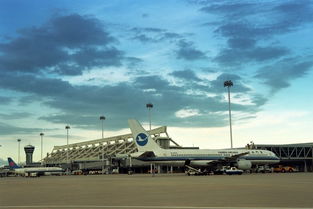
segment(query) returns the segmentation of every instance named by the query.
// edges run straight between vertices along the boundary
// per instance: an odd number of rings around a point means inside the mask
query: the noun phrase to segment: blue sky
[[[304,0],[298,1],[218,1],[207,0],[153,1],[59,1],[55,0],[47,1],[32,0],[28,1],[2,0],[0,8],[0,143],[0,158],[17,157],[17,137],[22,139],[21,146],[31,144],[37,146],[35,153],[35,160],[39,159],[40,132],[44,132],[44,153],[51,151],[54,145],[62,145],[66,143],[65,124],[71,125],[70,136],[71,142],[75,142],[100,138],[101,130],[100,115],[105,115],[105,135],[110,136],[128,133],[127,118],[136,118],[148,128],[148,112],[145,106],[148,102],[153,103],[152,116],[153,127],[167,125],[169,134],[178,143],[187,146],[199,146],[203,148],[225,148],[230,146],[229,137],[227,91],[223,86],[224,80],[232,80],[234,84],[231,90],[233,121],[234,147],[241,147],[252,140],[256,143],[291,143],[312,141],[309,131],[313,124],[311,85],[313,77],[312,66],[313,2]]]

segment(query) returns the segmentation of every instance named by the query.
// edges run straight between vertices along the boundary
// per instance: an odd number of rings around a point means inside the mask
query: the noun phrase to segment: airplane
[[[266,150],[229,149],[163,149],[157,144],[136,119],[129,119],[128,123],[137,147],[139,151],[131,154],[130,157],[153,164],[165,165],[182,166],[188,165],[189,166],[203,167],[215,169],[222,166],[229,165],[235,166],[239,169],[244,170],[249,170],[256,165],[266,165],[278,163],[280,160],[273,152]]]
[[[19,166],[14,162],[12,158],[8,158],[9,167],[11,168],[16,175],[20,175],[25,176],[33,174],[36,176],[51,174],[61,174],[64,172],[62,168],[58,167],[25,167],[23,168]]]

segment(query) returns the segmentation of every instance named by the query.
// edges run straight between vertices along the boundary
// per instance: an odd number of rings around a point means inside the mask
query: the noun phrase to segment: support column
[[[163,173],[162,170],[162,168],[159,164],[157,167],[158,173]]]

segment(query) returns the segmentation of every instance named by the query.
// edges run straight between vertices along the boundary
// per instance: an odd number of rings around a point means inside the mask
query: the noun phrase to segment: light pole
[[[102,174],[104,174],[104,145],[102,140],[102,158],[101,157],[102,161]],[[102,123],[102,139],[104,138],[103,129],[103,123],[106,118],[104,118],[106,117],[102,115],[101,117],[100,115],[100,119]]]
[[[230,80],[224,82],[224,87],[227,87],[228,91],[228,99],[229,115],[230,131],[231,149],[232,147],[233,149],[232,133],[232,128],[231,115],[230,96],[230,87],[233,86],[233,82]]]
[[[103,124],[104,120],[106,119],[105,116],[100,116],[100,119],[102,123],[102,139],[104,138],[103,131],[104,133]]]
[[[40,133],[41,141],[41,164],[43,164],[43,139],[44,133]]]
[[[149,113],[149,126],[151,132],[151,108],[153,108],[153,104],[151,103],[147,103],[149,104],[146,104],[147,109],[148,107]]]
[[[20,164],[20,145],[21,139],[17,139],[18,145],[18,164]]]
[[[69,171],[68,167],[69,163],[69,145],[68,147],[69,143],[69,132],[70,126],[68,125],[66,125],[65,128],[67,131],[67,147],[66,160],[67,166],[65,167],[67,167],[66,171],[67,169],[67,175],[68,173],[68,169]]]

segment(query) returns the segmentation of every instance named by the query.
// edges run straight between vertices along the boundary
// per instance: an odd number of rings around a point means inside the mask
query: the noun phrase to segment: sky
[[[266,1],[180,0],[147,1],[143,0],[90,1],[78,0],[2,0],[0,8],[0,159],[4,160],[9,156],[17,159],[18,153],[17,139],[21,139],[21,148],[29,144],[35,145],[34,160],[40,160],[40,132],[44,133],[44,155],[52,151],[53,146],[66,144],[66,125],[70,125],[69,135],[70,143],[86,141],[101,138],[101,115],[105,116],[104,127],[104,137],[130,133],[126,119],[136,118],[148,129],[149,123],[147,103],[152,103],[151,115],[152,127],[168,126],[168,133],[179,145],[206,148],[230,148],[227,88],[223,86],[225,80],[232,80],[233,85],[230,89],[234,147],[242,147],[251,141],[257,144],[279,144],[313,142],[311,131],[313,125],[312,100],[313,60],[313,1],[307,0]],[[21,161],[25,161],[25,154],[21,150]]]

